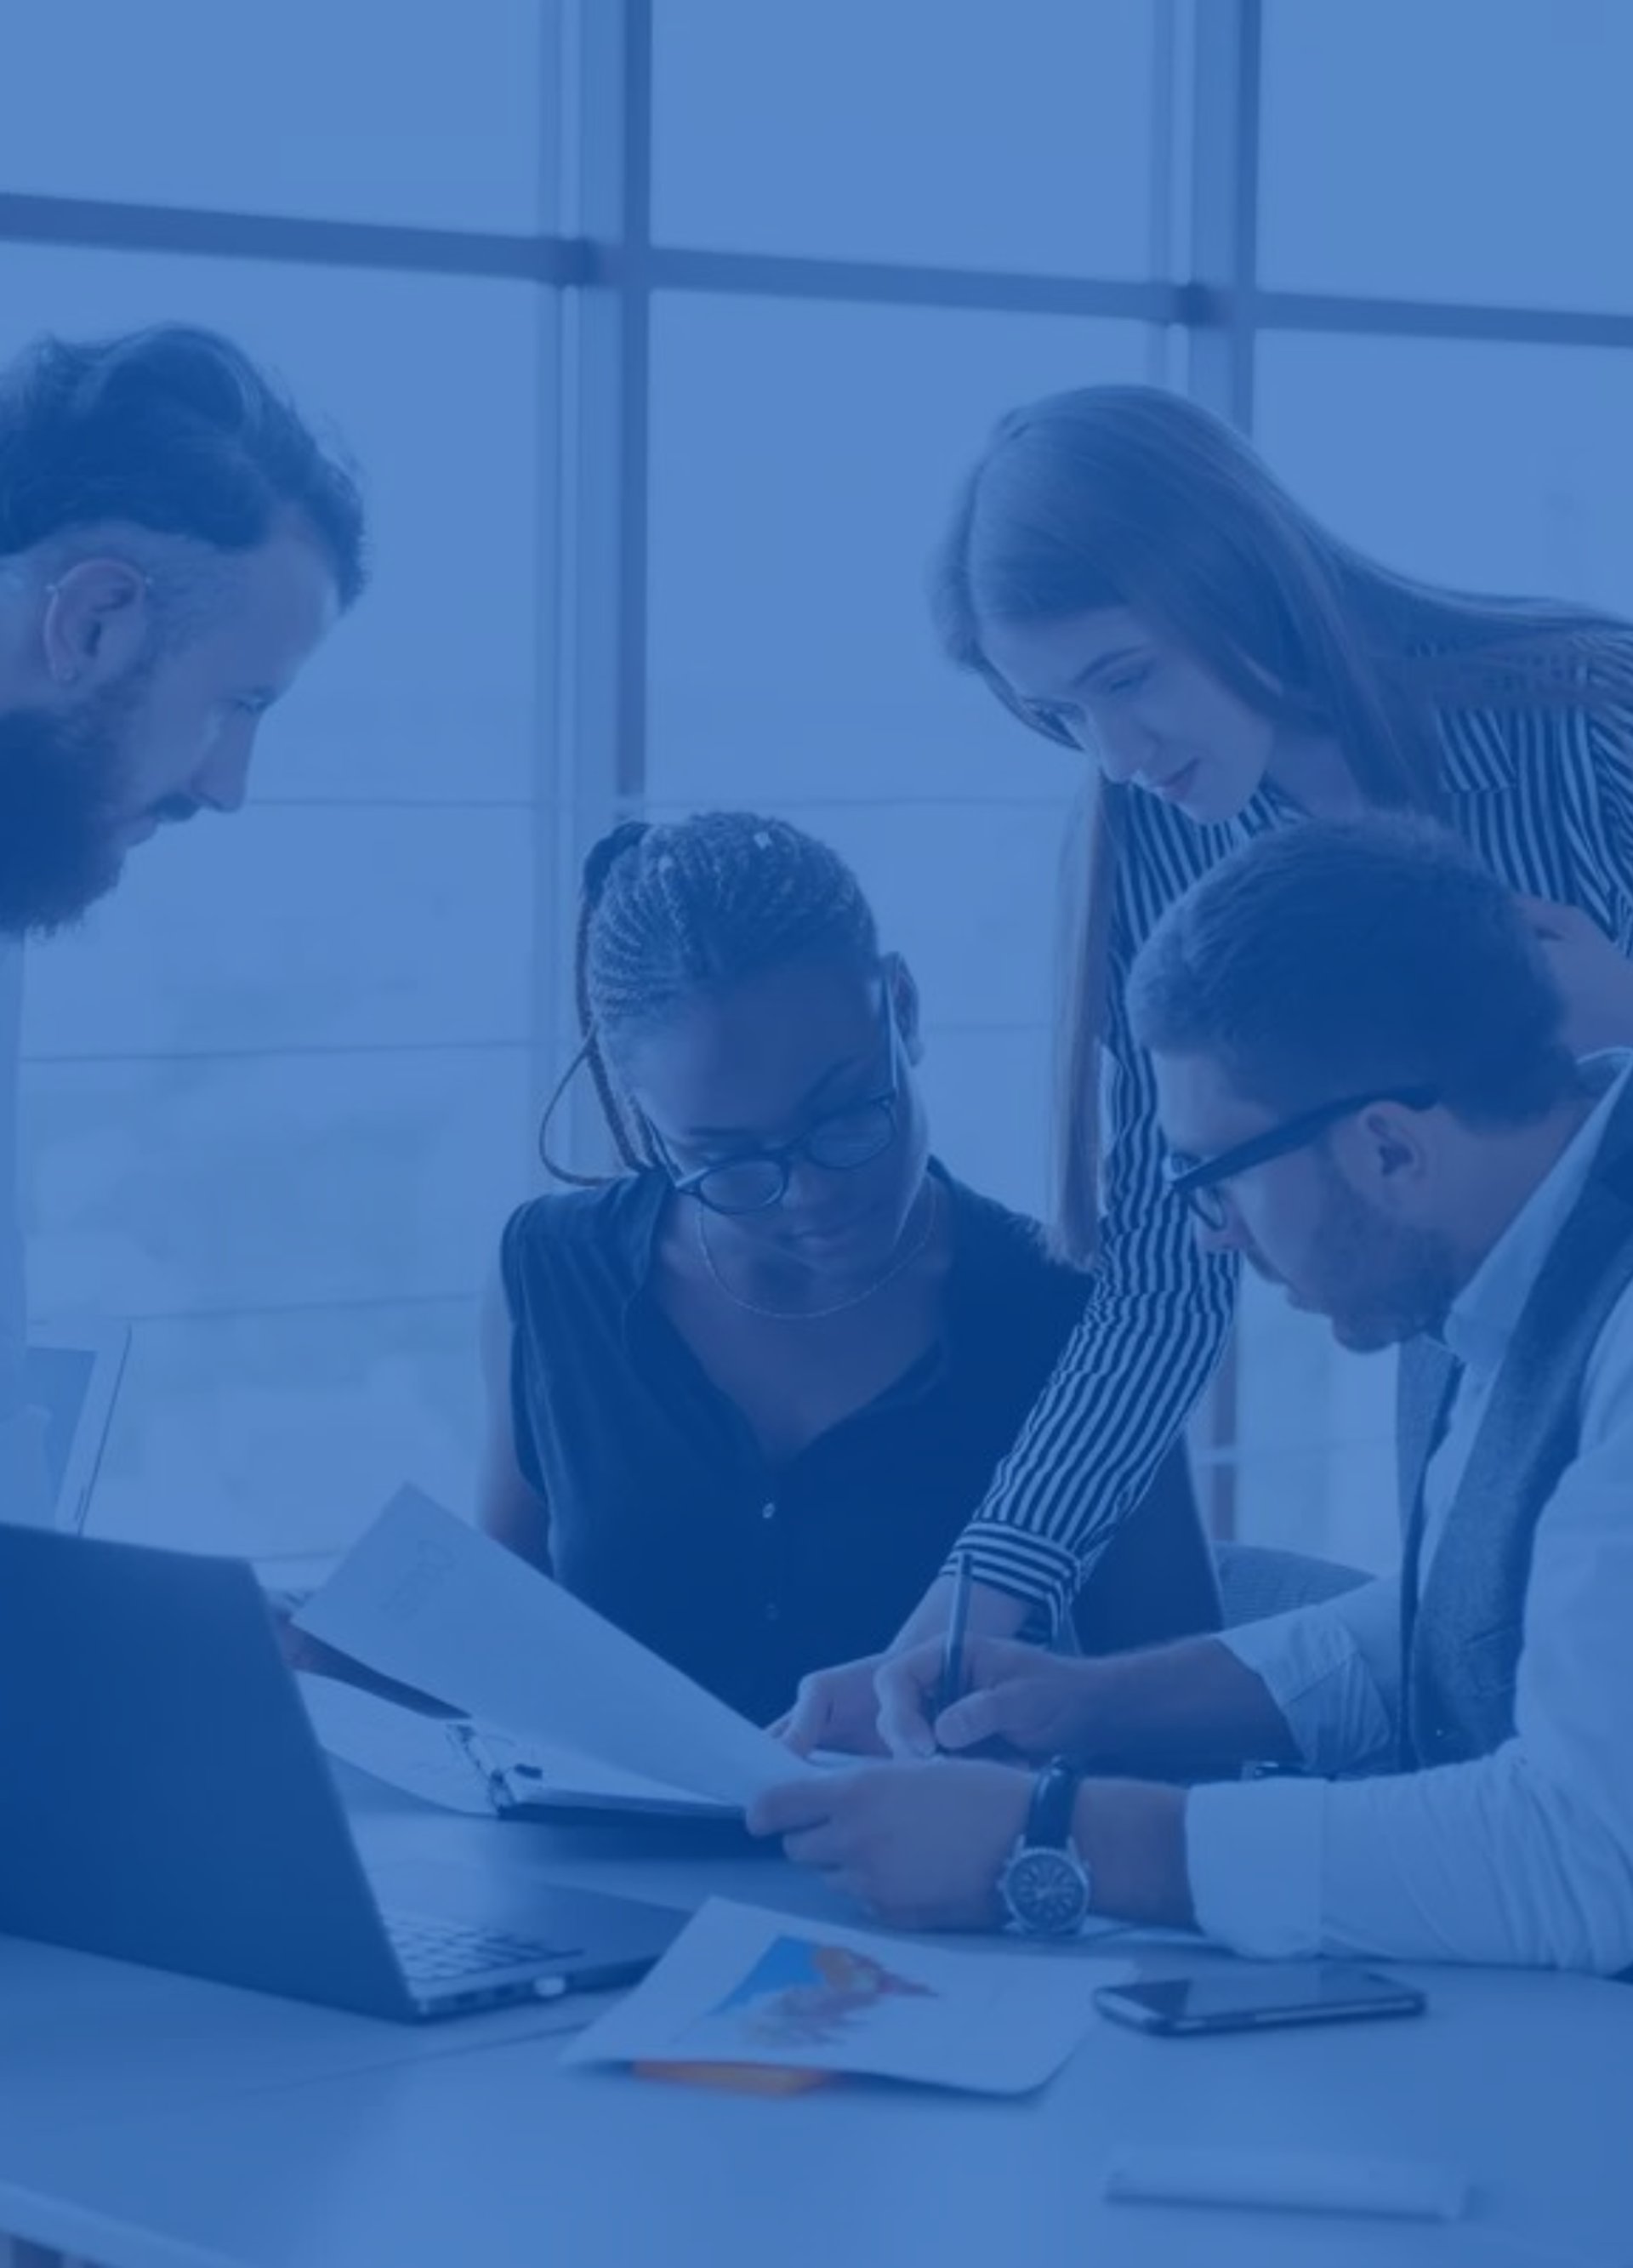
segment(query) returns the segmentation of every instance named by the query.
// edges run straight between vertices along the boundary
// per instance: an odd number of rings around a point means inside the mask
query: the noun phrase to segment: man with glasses
[[[901,1923],[1075,1931],[1089,1915],[1191,1926],[1253,1956],[1353,1954],[1624,1971],[1633,1957],[1633,1111],[1629,1057],[1568,1054],[1560,996],[1520,906],[1451,838],[1423,821],[1307,822],[1258,839],[1216,869],[1167,915],[1136,960],[1129,990],[1133,1030],[1152,1056],[1169,1159],[1168,1188],[1210,1250],[1236,1255],[1355,1351],[1401,1345],[1399,1439],[1404,1547],[1401,1572],[1328,1602],[1223,1635],[1106,1661],[1064,1661],[1010,1642],[978,1639],[967,1649],[967,1697],[929,1723],[942,1664],[933,1647],[881,1675],[885,1730],[904,1755],[994,1740],[1046,1767],[1036,1781],[1007,1761],[879,1767],[773,1792],[752,1821]]]

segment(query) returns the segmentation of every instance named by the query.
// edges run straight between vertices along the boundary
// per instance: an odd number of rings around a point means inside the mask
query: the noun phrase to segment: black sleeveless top
[[[710,1381],[650,1292],[655,1243],[669,1186],[662,1175],[643,1173],[594,1190],[538,1198],[513,1215],[504,1232],[501,1264],[513,1329],[511,1384],[514,1434],[521,1471],[548,1507],[548,1570],[570,1590],[757,1722],[786,1708],[803,1674],[884,1646],[917,1602],[980,1499],[1083,1310],[1083,1277],[1047,1257],[1033,1224],[943,1175],[952,1208],[953,1240],[942,1342],[893,1388],[774,1469],[740,1413]]]

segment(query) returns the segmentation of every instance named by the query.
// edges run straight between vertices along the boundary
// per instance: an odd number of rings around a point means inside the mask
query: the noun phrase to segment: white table
[[[528,2010],[420,2029],[381,2024],[0,1941],[0,2228],[121,2268],[726,2268],[761,2261],[784,2268],[987,2268],[1028,2262],[1322,2268],[1500,2268],[1633,2261],[1633,2156],[1625,2102],[1633,2066],[1633,1991],[1585,1980],[1482,1972],[1423,1971],[1431,2013],[1415,2021],[1192,2042],[1152,2040],[1103,2025],[1043,2097],[1013,2104],[852,2084],[774,2100],[558,2068],[560,2012]],[[1475,2214],[1459,2229],[1106,2205],[1098,2198],[1100,2169],[1115,2144],[1181,2140],[1370,2150],[1453,2163],[1480,2184]],[[586,1838],[428,1817],[405,1804],[371,1818],[371,1839],[465,1853],[680,1904],[715,1889],[820,1913],[820,1887],[766,1859],[586,1857]]]

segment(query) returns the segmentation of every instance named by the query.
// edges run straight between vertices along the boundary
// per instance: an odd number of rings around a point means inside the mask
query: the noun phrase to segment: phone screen
[[[1097,1998],[1107,2014],[1144,2017],[1159,2029],[1210,2029],[1280,2021],[1317,2021],[1351,2015],[1416,2013],[1423,2005],[1422,1996],[1409,1987],[1358,1968],[1334,1963],[1273,1964],[1107,1988]]]

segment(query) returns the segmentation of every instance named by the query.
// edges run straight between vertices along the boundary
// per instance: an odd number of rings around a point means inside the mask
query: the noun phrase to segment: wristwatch
[[[1006,1863],[997,1886],[1011,1929],[1033,1936],[1067,1937],[1078,1934],[1090,1911],[1092,1891],[1091,1872],[1073,1843],[1070,1832],[1075,1801],[1083,1774],[1067,1760],[1056,1758],[1038,1773],[1026,1823]]]

